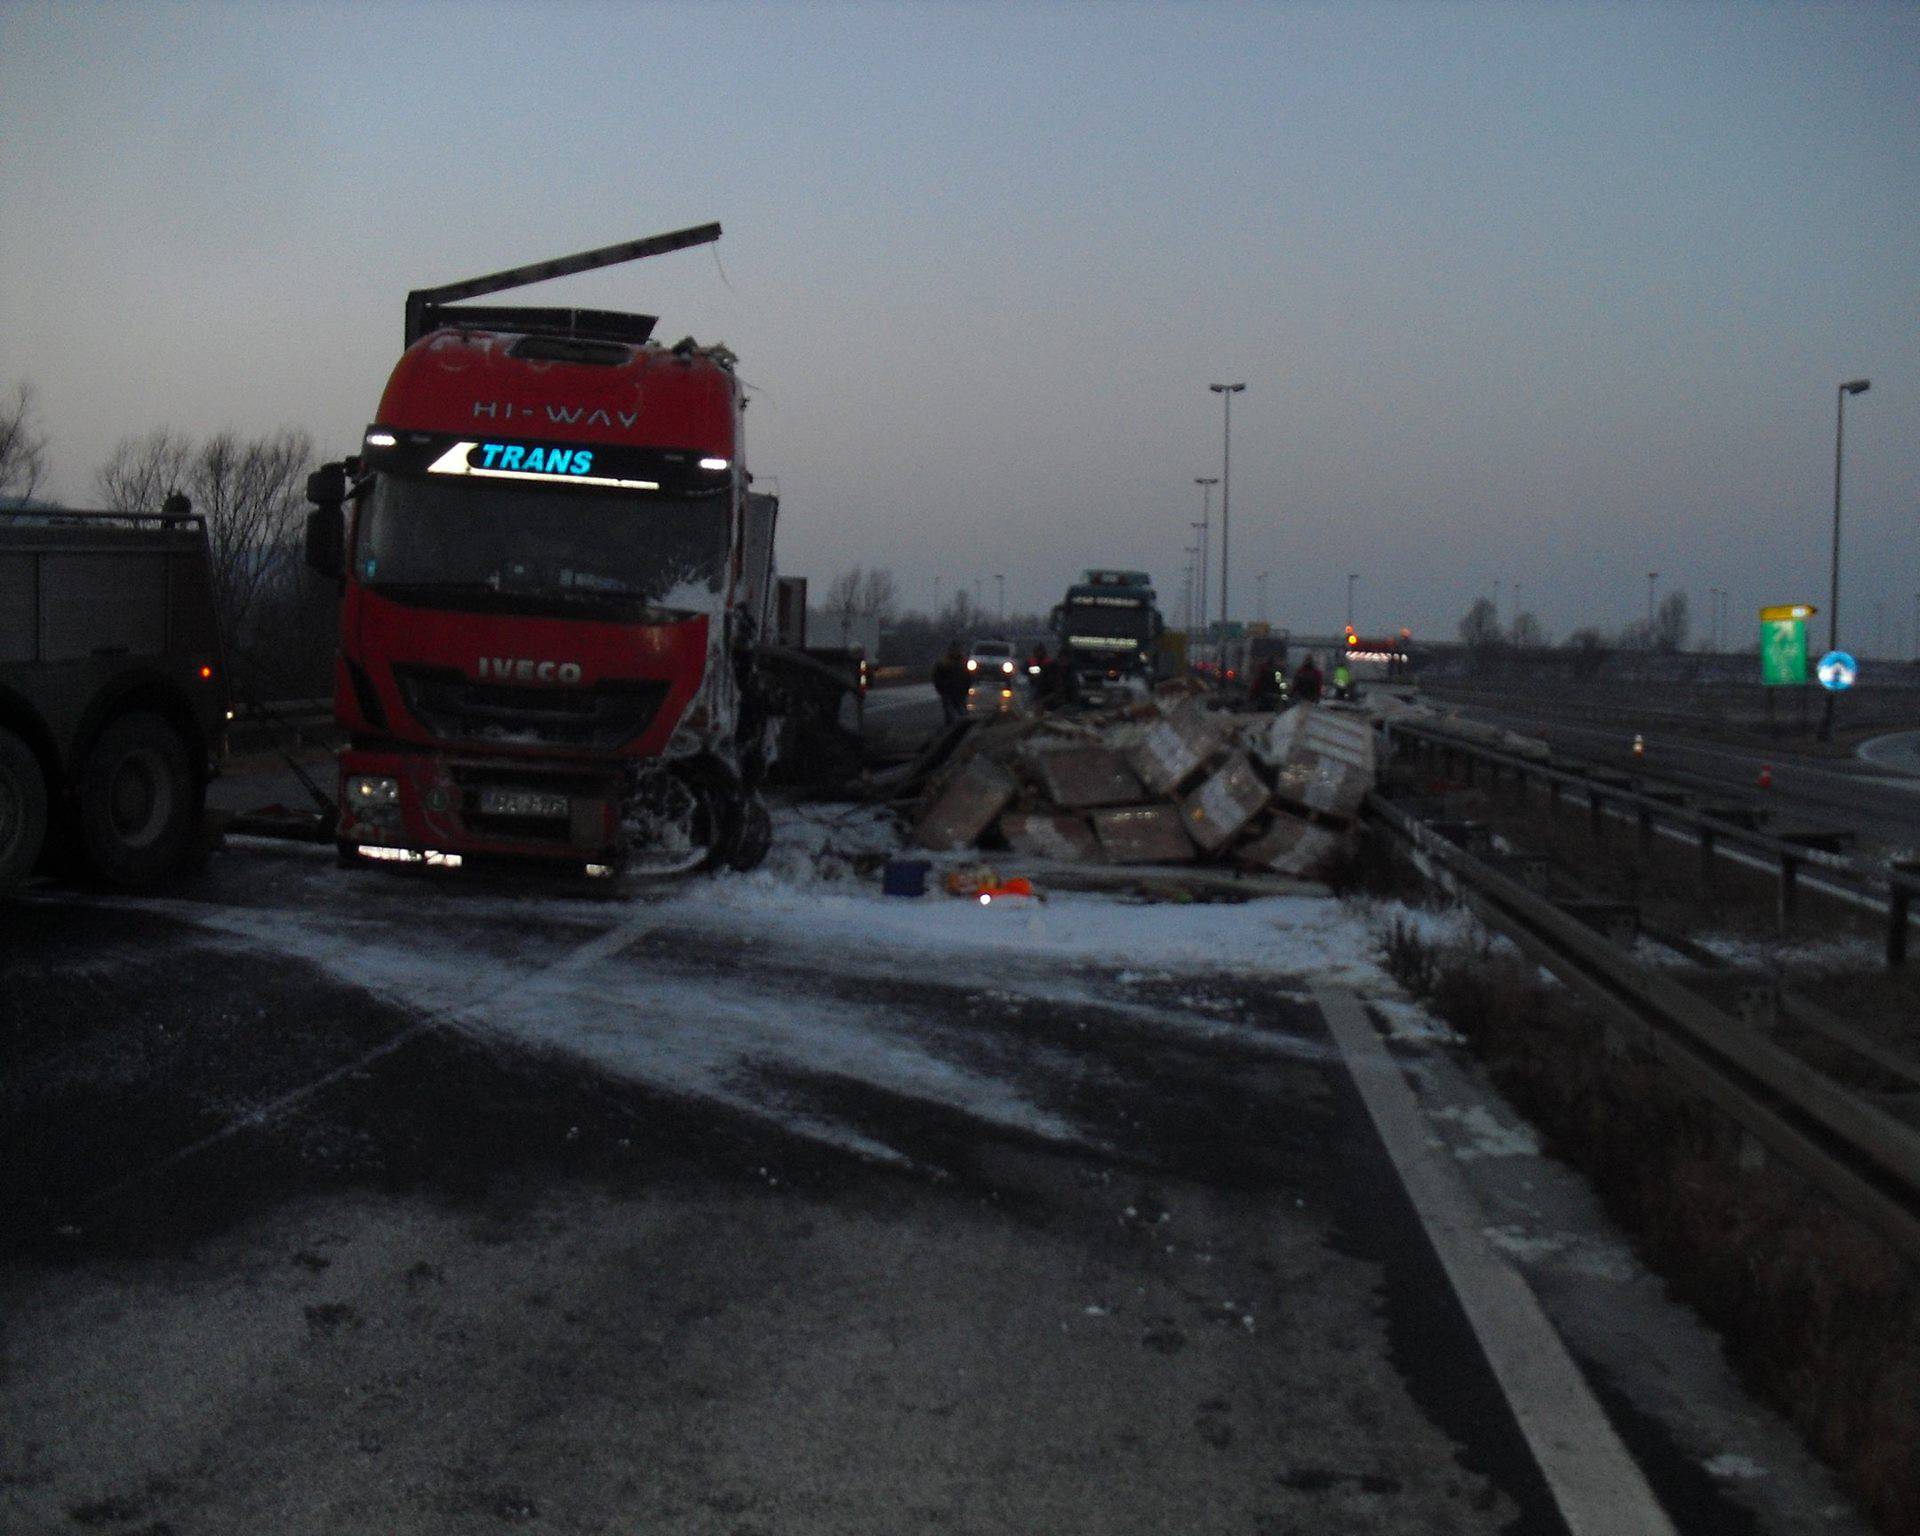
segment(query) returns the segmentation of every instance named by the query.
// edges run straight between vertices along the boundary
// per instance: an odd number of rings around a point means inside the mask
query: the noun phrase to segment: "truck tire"
[[[726,861],[729,868],[741,872],[750,871],[764,861],[770,851],[773,837],[773,825],[767,806],[757,794],[748,795],[741,814],[738,834]]]
[[[126,888],[145,888],[165,878],[189,861],[197,832],[198,803],[187,745],[166,719],[138,711],[117,718],[104,729],[84,761],[79,784],[79,815],[82,849],[88,869],[103,882]]]
[[[48,795],[43,773],[33,752],[13,733],[0,727],[0,895],[19,887],[33,870],[44,844],[48,823]]]

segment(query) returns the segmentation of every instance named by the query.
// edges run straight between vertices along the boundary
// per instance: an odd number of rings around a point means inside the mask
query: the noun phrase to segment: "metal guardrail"
[[[1859,902],[1886,911],[1886,957],[1890,967],[1905,964],[1910,925],[1920,893],[1920,866],[1897,862],[1883,869],[1814,842],[1772,835],[1731,820],[1731,808],[1704,809],[1688,804],[1674,792],[1652,792],[1630,776],[1611,770],[1570,768],[1532,759],[1418,723],[1388,719],[1380,723],[1389,738],[1405,737],[1432,751],[1487,766],[1496,779],[1503,773],[1544,784],[1553,800],[1569,792],[1585,798],[1596,832],[1613,808],[1633,813],[1644,848],[1660,824],[1685,830],[1699,846],[1701,881],[1710,884],[1715,856],[1737,853],[1772,864],[1778,871],[1778,911],[1782,924],[1796,912],[1801,869],[1811,868]]]
[[[1610,1024],[1748,1131],[1766,1149],[1872,1227],[1909,1260],[1920,1264],[1920,1133],[1776,1044],[1757,1030],[1697,997],[1671,978],[1638,966],[1619,948],[1538,894],[1469,853],[1375,791],[1366,802],[1368,815],[1420,850],[1435,868],[1457,885],[1476,914],[1601,1011]]]

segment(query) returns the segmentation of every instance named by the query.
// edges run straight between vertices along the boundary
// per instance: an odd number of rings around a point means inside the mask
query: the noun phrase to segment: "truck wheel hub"
[[[128,753],[115,768],[107,797],[108,810],[114,832],[125,844],[138,845],[152,840],[167,822],[169,809],[169,780],[165,766],[158,754],[150,751]]]

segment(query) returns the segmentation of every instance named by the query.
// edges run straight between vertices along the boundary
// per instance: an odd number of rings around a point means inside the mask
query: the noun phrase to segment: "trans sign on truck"
[[[543,861],[595,874],[751,864],[764,853],[768,820],[756,793],[774,738],[754,685],[754,649],[768,621],[776,502],[750,491],[741,433],[743,390],[723,347],[654,342],[652,316],[598,311],[462,305],[451,301],[716,240],[720,227],[709,225],[410,294],[405,352],[392,373],[360,454],[312,477],[308,561],[342,583],[336,713],[347,739],[339,760],[339,849],[345,862],[457,864],[488,856]]]

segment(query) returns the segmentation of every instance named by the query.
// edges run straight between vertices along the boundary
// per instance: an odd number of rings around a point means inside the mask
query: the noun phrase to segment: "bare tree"
[[[880,623],[886,623],[894,619],[897,603],[897,594],[894,576],[890,569],[876,568],[865,572],[860,585],[859,610],[862,614]]]
[[[196,509],[207,517],[215,590],[230,641],[238,646],[254,643],[263,595],[297,565],[304,516],[303,480],[315,454],[311,440],[304,431],[284,429],[272,436],[245,442],[226,432],[206,441],[193,456],[190,489]]]
[[[1524,611],[1516,616],[1511,626],[1510,641],[1516,648],[1533,649],[1544,647],[1546,643],[1545,631],[1536,615],[1530,611]]]
[[[142,436],[123,438],[94,478],[104,508],[120,512],[158,512],[169,494],[187,489],[194,450],[191,440],[162,427]]]
[[[38,429],[33,385],[23,381],[16,385],[0,406],[0,496],[29,501],[45,473],[47,439]]]
[[[1652,635],[1654,649],[1670,653],[1683,649],[1690,631],[1690,616],[1688,594],[1681,589],[1669,592],[1659,603]]]
[[[274,684],[310,670],[306,653],[317,643],[329,655],[331,642],[313,635],[312,615],[331,605],[314,603],[300,553],[304,514],[304,476],[315,455],[307,433],[291,428],[248,441],[226,432],[199,443],[166,428],[120,442],[95,479],[108,510],[156,512],[172,492],[185,492],[206,520],[216,604],[226,642],[255,685]]]
[[[838,627],[841,646],[849,643],[855,619],[861,612],[861,597],[864,573],[861,567],[857,565],[835,576],[829,586],[825,601],[825,610],[831,622]]]
[[[1491,599],[1482,596],[1473,603],[1459,624],[1459,634],[1464,644],[1473,652],[1483,652],[1498,648],[1503,639],[1496,607]]]

